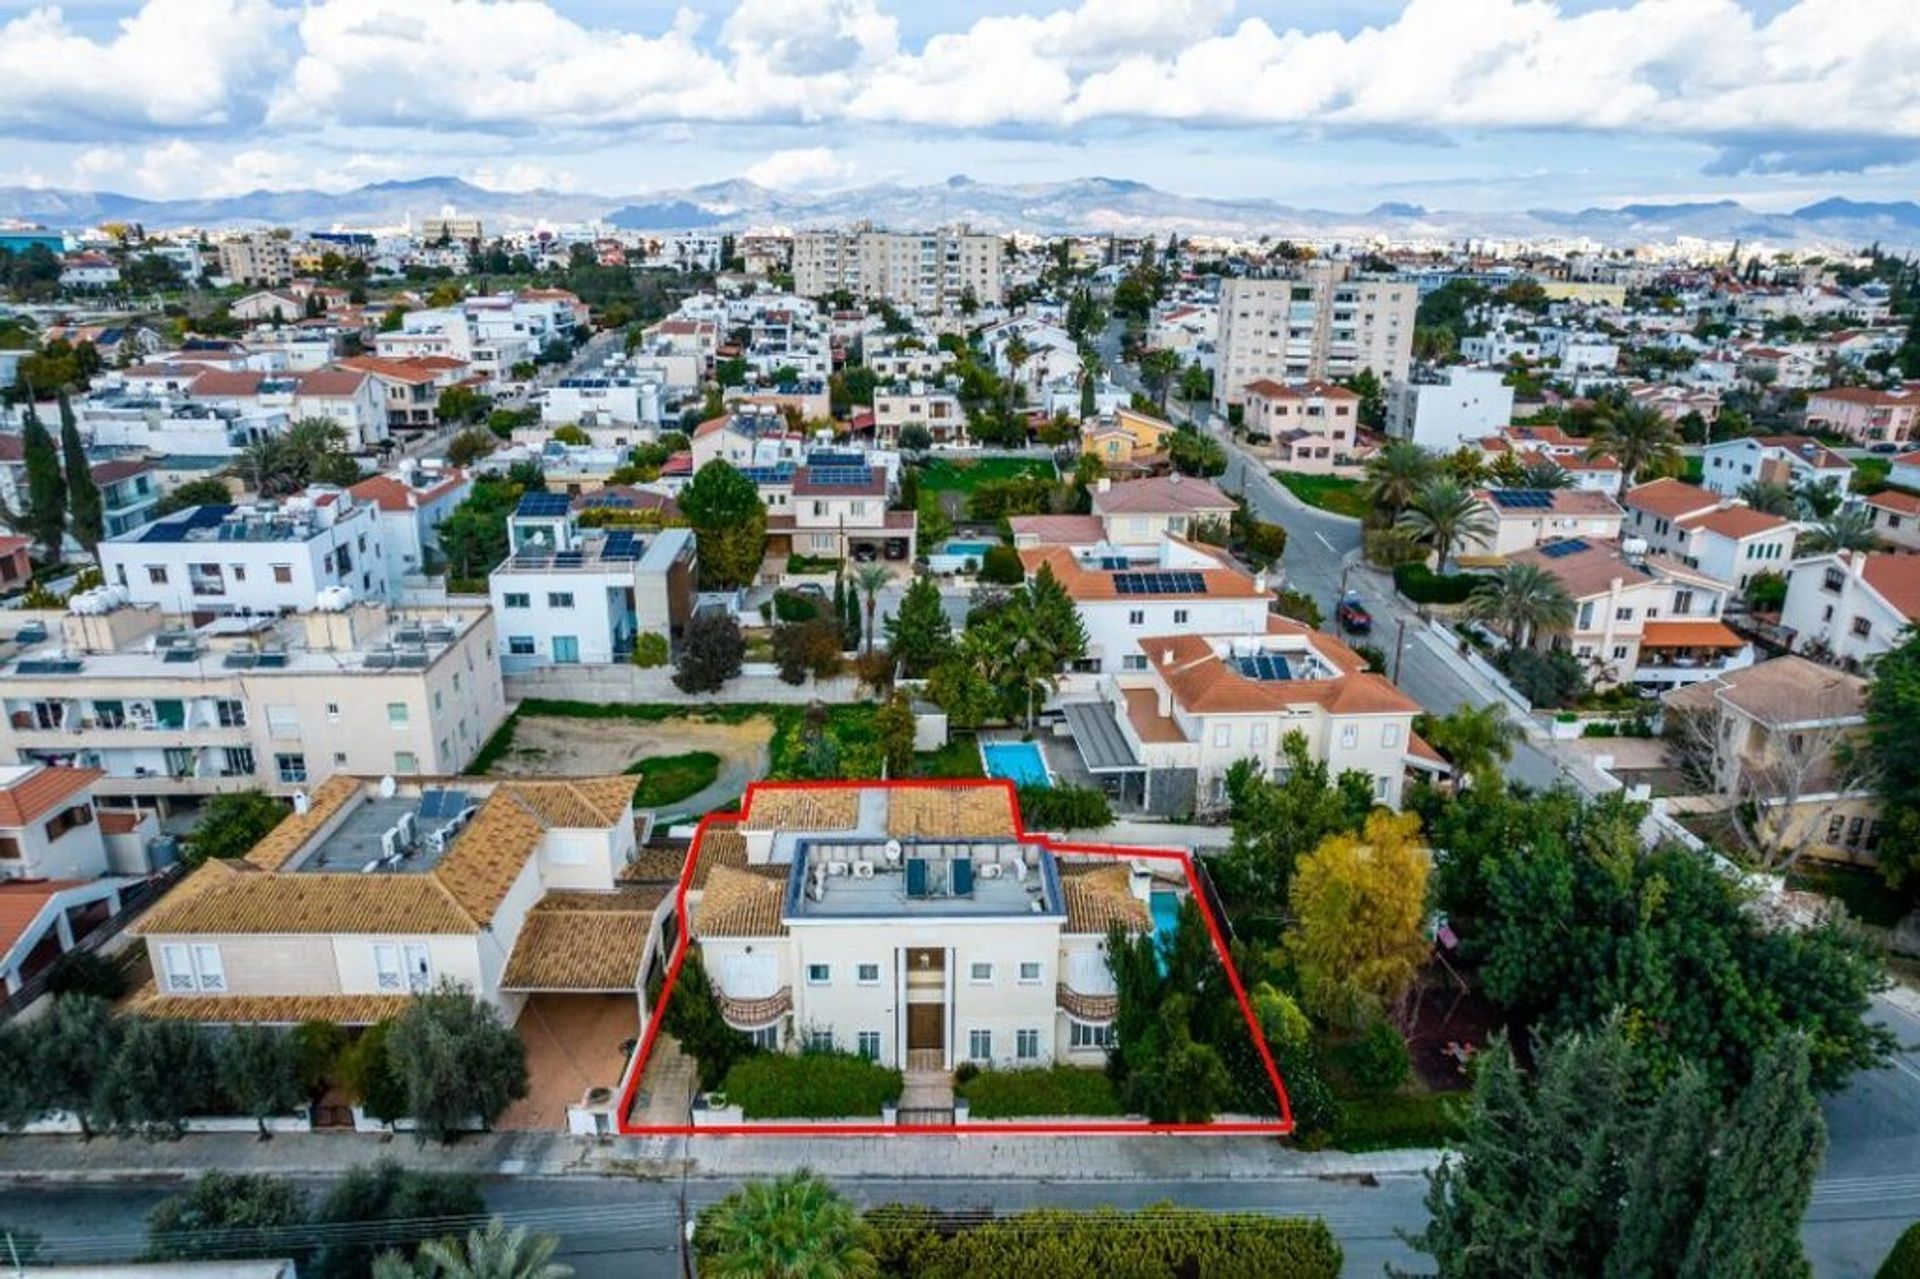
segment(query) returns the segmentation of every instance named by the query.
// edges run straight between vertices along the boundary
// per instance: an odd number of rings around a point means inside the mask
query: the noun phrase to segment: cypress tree
[[[44,547],[54,562],[60,559],[65,530],[65,484],[55,442],[30,404],[24,414],[23,448],[27,485],[27,508],[22,518],[25,531]]]
[[[66,502],[74,536],[92,557],[104,535],[104,511],[102,497],[91,476],[90,467],[67,392],[62,391],[58,398],[61,427],[61,446],[66,482]]]
[[[1606,1279],[1633,1279],[1668,1274],[1686,1252],[1701,1203],[1709,1157],[1720,1124],[1719,1103],[1704,1073],[1687,1065],[1670,1082],[1648,1114],[1626,1172],[1627,1188],[1614,1247],[1607,1259]]]
[[[1810,1085],[1810,1060],[1807,1042],[1797,1034],[1776,1042],[1756,1064],[1753,1079],[1734,1102],[1707,1171],[1705,1191],[1684,1261],[1677,1271],[1679,1279],[1733,1279],[1737,1276],[1804,1276],[1812,1274],[1800,1243],[1800,1227],[1825,1150],[1827,1130]]]

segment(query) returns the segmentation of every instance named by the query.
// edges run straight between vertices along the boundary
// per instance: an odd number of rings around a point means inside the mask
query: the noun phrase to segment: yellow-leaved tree
[[[1299,975],[1301,993],[1309,1010],[1330,1025],[1352,1029],[1400,1005],[1431,946],[1424,925],[1431,858],[1416,815],[1374,810],[1360,835],[1340,834],[1328,837],[1297,864],[1289,894],[1295,923],[1283,940]]]

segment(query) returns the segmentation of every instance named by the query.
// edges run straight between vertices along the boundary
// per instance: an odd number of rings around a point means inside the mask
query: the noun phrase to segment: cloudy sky
[[[1920,190],[1920,0],[760,0],[72,0],[62,5],[0,0],[0,181],[171,196],[451,174],[497,188],[548,186],[620,195],[742,176],[776,187],[935,182],[958,173],[997,183],[1122,176],[1184,193],[1259,196],[1346,210],[1394,199],[1459,210],[1733,197],[1770,210],[1828,195],[1905,199]]]

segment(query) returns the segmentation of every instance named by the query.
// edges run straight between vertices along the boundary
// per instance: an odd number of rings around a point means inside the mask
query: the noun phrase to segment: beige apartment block
[[[1215,408],[1220,411],[1243,402],[1248,384],[1265,378],[1278,382],[1337,381],[1369,368],[1384,381],[1406,378],[1419,293],[1414,283],[1359,276],[1350,262],[1309,262],[1287,277],[1229,279],[1224,282],[1219,306]]]
[[[1001,302],[1002,241],[996,235],[971,232],[965,225],[917,233],[885,231],[863,223],[847,230],[820,230],[797,232],[792,243],[794,293],[816,298],[842,289],[861,300],[881,300],[928,315],[957,311],[968,291],[982,307]]]
[[[293,263],[290,242],[263,233],[222,242],[218,247],[218,273],[240,284],[269,287],[285,284],[293,278]]]
[[[221,617],[197,626],[154,608],[123,605],[92,614],[24,611],[8,614],[0,649],[8,664],[0,675],[0,763],[40,763],[100,770],[96,794],[165,804],[172,799],[259,788],[284,795],[302,791],[337,773],[445,775],[459,773],[502,720],[506,712],[491,609],[464,605],[401,612],[374,602],[337,611],[314,611],[282,617]]]

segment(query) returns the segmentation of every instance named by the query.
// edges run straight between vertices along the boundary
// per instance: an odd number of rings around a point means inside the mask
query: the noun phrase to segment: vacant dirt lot
[[[770,762],[768,747],[774,726],[771,720],[758,717],[735,725],[682,718],[649,723],[614,718],[598,719],[529,715],[517,720],[512,746],[490,771],[497,776],[546,777],[601,776],[619,774],[648,757],[709,750],[723,761],[713,786],[673,807],[678,812],[701,813],[743,793],[747,782],[765,776]]]

